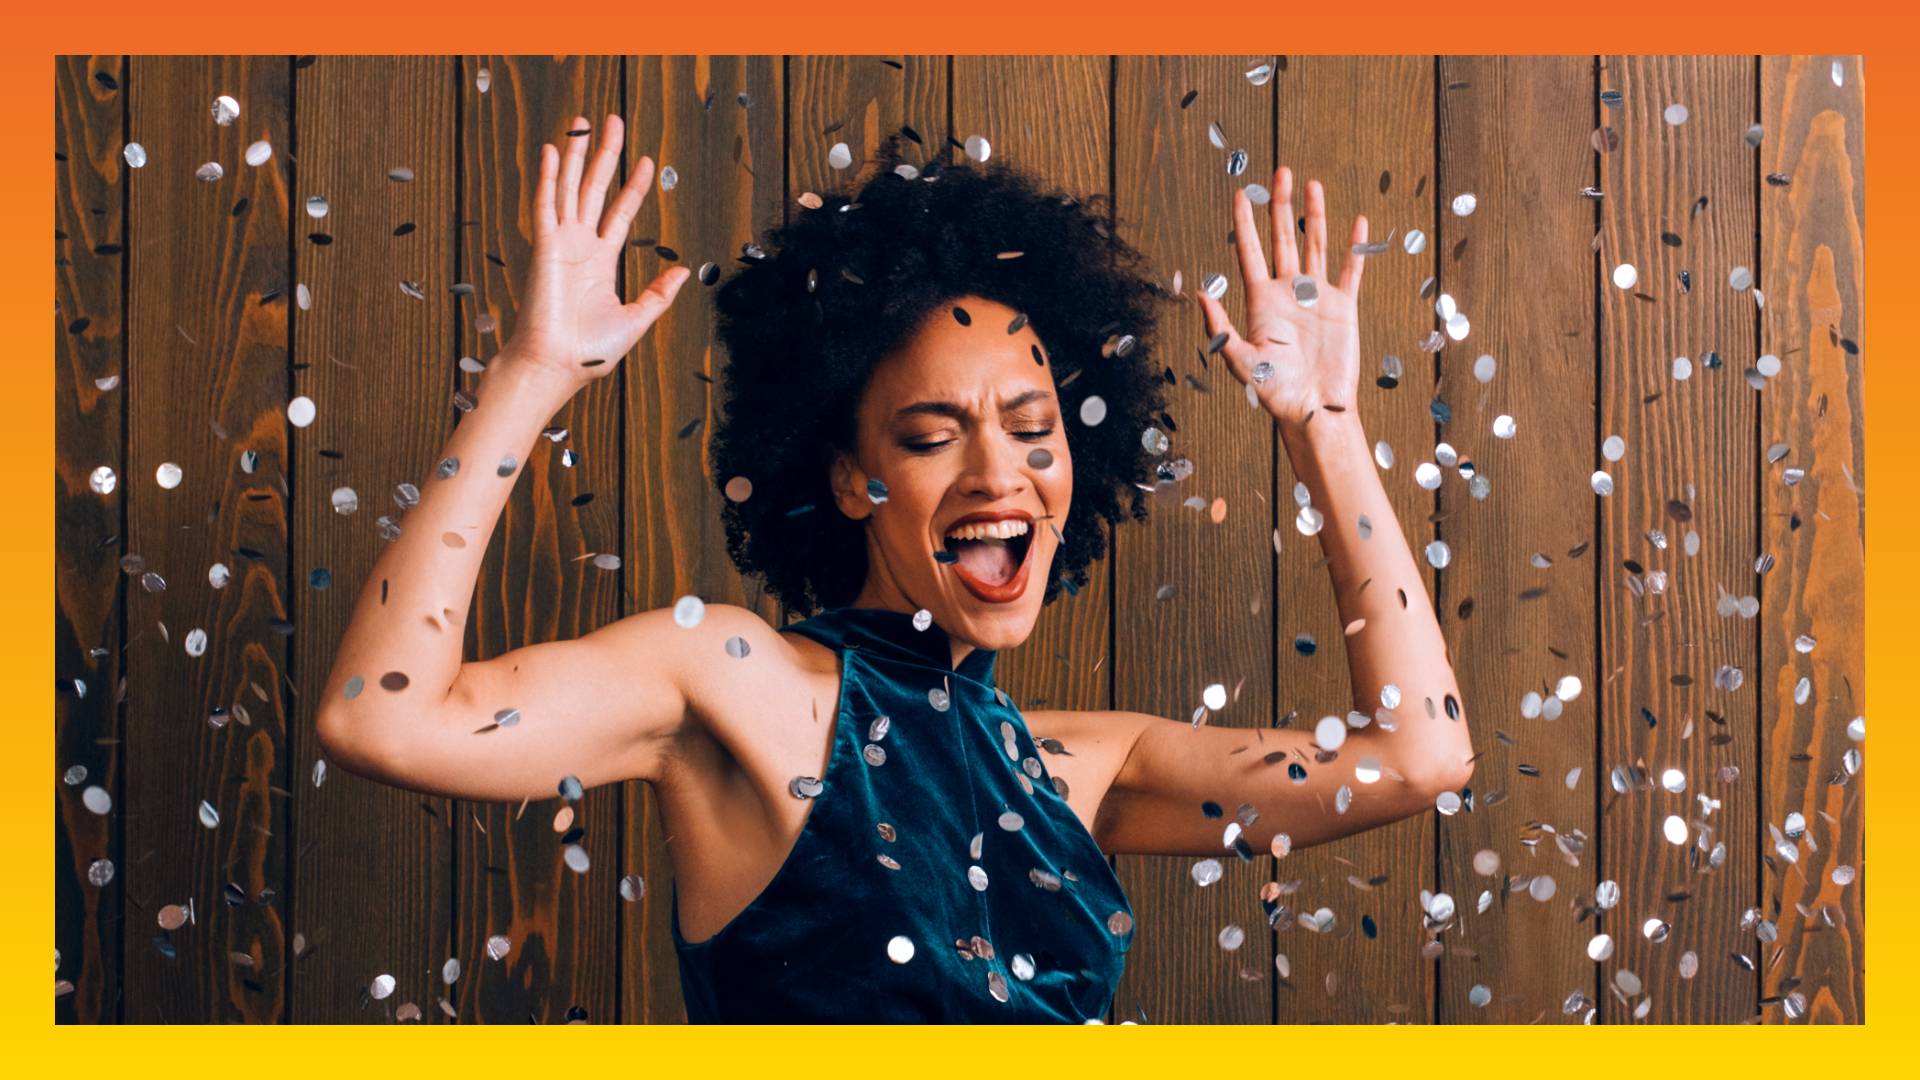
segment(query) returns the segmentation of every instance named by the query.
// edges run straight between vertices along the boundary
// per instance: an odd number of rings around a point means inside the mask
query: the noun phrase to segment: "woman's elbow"
[[[1461,791],[1470,783],[1474,770],[1473,756],[1465,749],[1458,751],[1449,751],[1423,763],[1407,776],[1408,785],[1424,802],[1429,809],[1444,793]]]
[[[357,719],[346,711],[322,711],[316,719],[316,733],[322,754],[329,763],[366,778],[390,782],[397,771],[397,753],[390,740],[377,735],[364,719]]]

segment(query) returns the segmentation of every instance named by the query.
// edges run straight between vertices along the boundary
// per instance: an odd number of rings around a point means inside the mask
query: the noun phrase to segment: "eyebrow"
[[[910,404],[896,411],[893,419],[898,420],[919,415],[929,415],[963,419],[968,415],[965,408],[953,402],[941,401],[922,401]],[[1000,403],[1000,410],[1010,412],[1035,401],[1053,397],[1050,392],[1040,389],[1030,389]]]

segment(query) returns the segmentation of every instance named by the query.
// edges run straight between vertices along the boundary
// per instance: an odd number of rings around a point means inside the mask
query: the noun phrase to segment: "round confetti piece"
[[[1323,750],[1334,751],[1344,744],[1348,729],[1346,722],[1342,717],[1329,715],[1321,718],[1315,726],[1314,735],[1316,745]]]
[[[673,607],[673,618],[676,624],[683,628],[690,629],[700,624],[704,617],[705,604],[698,596],[687,595],[679,598]]]
[[[896,935],[888,941],[886,949],[889,960],[896,964],[906,964],[912,959],[915,953],[915,946],[911,939],[902,935]]]
[[[290,421],[295,427],[304,428],[310,425],[314,421],[316,414],[316,406],[314,401],[309,397],[303,395],[294,398],[287,406],[287,415]]]
[[[1080,419],[1083,424],[1090,427],[1099,425],[1105,418],[1107,414],[1107,407],[1104,399],[1095,394],[1087,398],[1082,402],[1079,412]]]

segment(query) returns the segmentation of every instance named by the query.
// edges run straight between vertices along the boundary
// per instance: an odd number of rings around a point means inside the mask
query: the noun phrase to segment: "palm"
[[[616,360],[630,348],[624,304],[616,291],[618,248],[608,249],[588,226],[576,223],[559,227],[535,253],[532,288],[521,334],[528,344],[575,368],[592,359]]]
[[[607,375],[668,306],[690,273],[678,266],[661,273],[633,303],[623,302],[617,290],[619,262],[631,221],[642,204],[653,175],[653,161],[643,156],[611,206],[606,203],[607,190],[619,161],[623,130],[617,116],[608,116],[607,135],[583,181],[587,146],[582,138],[570,144],[565,157],[542,146],[541,173],[534,206],[535,246],[528,300],[518,320],[512,344],[532,362],[583,380]],[[587,121],[576,117],[573,129],[585,130]]]
[[[1300,422],[1316,409],[1328,406],[1352,408],[1357,392],[1359,360],[1358,292],[1365,256],[1349,252],[1337,283],[1328,278],[1324,195],[1318,183],[1309,184],[1304,262],[1294,238],[1291,171],[1282,166],[1276,177],[1277,194],[1271,211],[1277,258],[1271,274],[1259,241],[1250,203],[1243,192],[1235,195],[1235,232],[1242,278],[1247,291],[1247,335],[1242,338],[1217,300],[1202,295],[1210,333],[1228,335],[1223,349],[1231,369],[1278,421]],[[1367,221],[1357,216],[1352,232],[1354,246],[1366,242]]]

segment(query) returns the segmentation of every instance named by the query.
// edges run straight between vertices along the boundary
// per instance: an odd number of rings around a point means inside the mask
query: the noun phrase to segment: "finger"
[[[542,144],[539,179],[535,195],[535,238],[539,239],[550,233],[558,224],[555,202],[556,183],[559,164],[559,155],[550,144]]]
[[[617,244],[623,243],[632,221],[643,204],[655,173],[653,159],[642,155],[608,211],[599,234],[602,240]]]
[[[606,190],[618,167],[623,139],[622,123],[616,115],[608,114],[599,151],[595,155],[582,192],[579,213],[580,222],[598,224],[605,201]]]
[[[1300,273],[1299,257],[1292,199],[1292,187],[1293,175],[1291,169],[1283,165],[1277,171],[1275,183],[1276,195],[1270,205],[1271,225],[1276,251],[1275,276],[1282,281]]]
[[[1325,280],[1327,261],[1327,236],[1325,198],[1324,189],[1318,180],[1311,180],[1307,189],[1306,236],[1306,248],[1303,263],[1303,273]]]
[[[1220,352],[1226,357],[1230,371],[1242,384],[1251,384],[1253,367],[1256,350],[1239,335],[1222,305],[1204,292],[1196,293],[1202,306],[1210,340],[1224,332],[1228,337]],[[1256,393],[1264,393],[1264,387],[1256,386]]]
[[[578,220],[580,182],[585,158],[587,134],[573,135],[575,131],[588,131],[589,125],[584,117],[575,117],[569,132],[559,190],[560,206],[560,222],[564,224]]]
[[[1368,242],[1368,221],[1364,215],[1358,215],[1355,220],[1351,232],[1349,252],[1343,263],[1343,268],[1338,287],[1342,290],[1356,295],[1363,274],[1366,256],[1355,249]]]
[[[1251,294],[1255,284],[1270,280],[1250,200],[1244,188],[1236,190],[1234,197],[1234,235],[1242,276]]]
[[[672,267],[658,275],[635,301],[623,306],[630,320],[631,341],[637,341],[669,307],[686,281],[693,275],[686,267]]]

